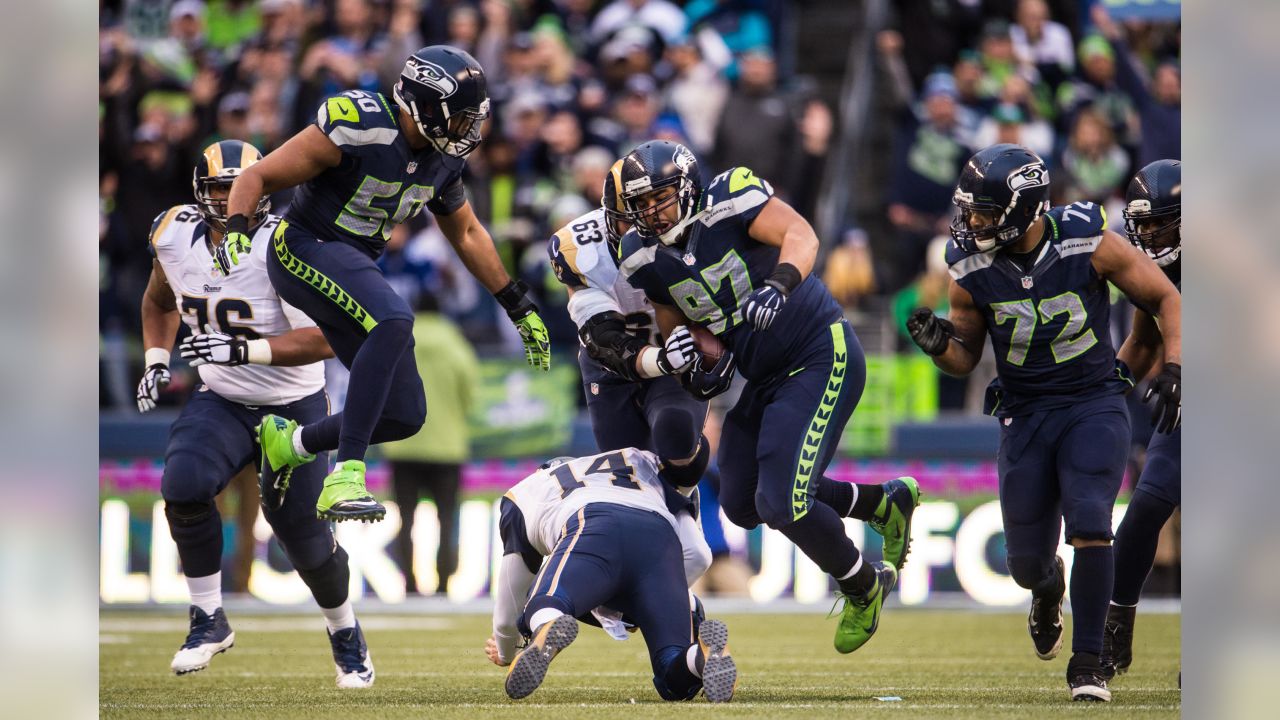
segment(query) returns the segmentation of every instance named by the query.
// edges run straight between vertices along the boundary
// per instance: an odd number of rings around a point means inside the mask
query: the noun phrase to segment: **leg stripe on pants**
[[[577,516],[579,525],[568,547],[562,556],[559,564],[554,574],[546,595],[554,595],[557,588],[560,577],[568,558],[581,535],[585,526],[585,506],[579,509]]]
[[[377,326],[377,321],[349,294],[325,275],[306,263],[290,252],[284,238],[288,223],[281,219],[273,237],[273,245],[278,260],[287,271],[299,278],[330,299],[352,317],[367,333]]]
[[[833,364],[821,402],[811,422],[801,449],[794,480],[792,498],[792,521],[800,520],[809,511],[809,493],[814,467],[820,458],[822,445],[828,425],[836,408],[846,370],[847,350],[842,322],[835,322],[830,327],[833,344]]]

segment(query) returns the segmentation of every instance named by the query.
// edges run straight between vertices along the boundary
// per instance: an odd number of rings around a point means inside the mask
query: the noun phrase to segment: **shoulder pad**
[[[1086,202],[1076,202],[1068,205],[1055,207],[1050,210],[1047,217],[1053,226],[1055,243],[1070,238],[1087,238],[1099,236],[1108,226],[1105,210],[1100,203]]]
[[[739,166],[720,174],[708,185],[703,197],[701,222],[709,227],[730,217],[743,215],[748,221],[753,220],[764,204],[774,193],[772,186],[766,181],[758,177],[747,167]]]
[[[179,205],[172,207],[158,215],[154,220],[149,233],[149,246],[154,254],[155,248],[169,244],[167,232],[175,223],[180,224],[198,222],[201,218],[194,205]]]
[[[358,90],[349,90],[327,98],[320,104],[315,121],[320,130],[325,133],[334,144],[340,147],[353,147],[365,145],[391,145],[400,132],[395,115],[384,95]]]
[[[557,275],[561,282],[571,287],[588,286],[591,273],[601,262],[613,264],[614,260],[608,256],[609,247],[606,241],[605,215],[603,209],[597,208],[574,219],[558,230],[549,241],[548,252]]]
[[[581,289],[587,286],[585,279],[579,271],[577,265],[577,254],[578,249],[567,226],[557,231],[548,241],[547,249],[552,268],[557,278],[563,285],[575,289]]]

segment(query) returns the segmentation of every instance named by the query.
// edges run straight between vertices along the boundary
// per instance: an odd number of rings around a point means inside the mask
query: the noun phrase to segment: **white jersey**
[[[611,310],[619,312],[625,317],[628,330],[650,343],[659,345],[654,309],[643,291],[632,286],[619,271],[618,262],[605,239],[607,218],[603,208],[598,208],[575,219],[556,232],[550,241],[549,253],[558,278],[574,291],[567,308],[579,329],[594,315]]]
[[[552,554],[568,520],[580,509],[590,503],[608,503],[648,510],[662,515],[679,534],[681,524],[668,508],[664,490],[664,482],[659,476],[659,460],[653,453],[632,448],[578,458],[548,470],[540,470],[527,477],[508,491],[505,496],[513,502],[523,515],[527,537],[534,549],[544,556]]]
[[[315,327],[314,323],[301,311],[283,302],[276,293],[268,277],[266,263],[272,235],[280,219],[272,214],[253,232],[253,250],[225,277],[215,270],[208,235],[208,227],[193,204],[172,207],[158,218],[151,232],[151,244],[173,292],[184,323],[194,332],[203,332],[205,324],[217,331],[249,339],[274,337],[296,328]],[[324,387],[323,363],[317,362],[302,366],[282,367],[252,364],[233,366],[206,364],[197,368],[202,382],[219,395],[232,401],[254,406],[287,404],[316,393]]]

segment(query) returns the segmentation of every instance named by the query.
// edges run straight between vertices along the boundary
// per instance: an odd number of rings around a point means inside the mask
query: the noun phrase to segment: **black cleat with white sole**
[[[1101,665],[1108,679],[1127,671],[1132,662],[1132,647],[1136,606],[1126,607],[1110,604],[1104,629],[1103,648],[1101,655]]]
[[[1066,676],[1071,695],[1073,701],[1109,702],[1113,698],[1107,686],[1107,680],[1098,656],[1087,653],[1075,653],[1069,661]]]
[[[1038,596],[1033,594],[1031,609],[1028,618],[1028,628],[1038,657],[1043,660],[1053,660],[1058,654],[1062,646],[1063,630],[1063,622],[1062,609],[1066,588],[1063,562],[1061,558],[1056,557],[1056,579],[1052,589]]]

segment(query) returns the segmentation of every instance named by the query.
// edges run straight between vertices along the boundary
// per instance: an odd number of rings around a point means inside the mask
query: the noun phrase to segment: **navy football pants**
[[[707,404],[686,392],[675,376],[665,376],[638,382],[629,382],[608,371],[580,349],[579,360],[587,406],[599,452],[605,452],[631,447],[656,451],[657,438],[663,434],[677,433],[680,437],[664,437],[666,447],[688,448],[686,453],[675,453],[675,459],[690,457],[695,453],[707,413]]]
[[[273,236],[267,270],[273,286],[282,299],[306,313],[318,325],[338,358],[351,372],[345,409],[304,430],[303,443],[311,452],[338,449],[337,461],[363,460],[369,444],[401,439],[414,435],[422,426],[426,413],[425,392],[415,364],[412,335],[413,315],[407,303],[395,293],[371,257],[355,246],[339,241],[323,242],[304,230],[283,220]]]
[[[566,523],[561,539],[536,578],[518,626],[530,635],[529,620],[538,610],[551,607],[578,618],[603,605],[622,613],[642,631],[650,656],[655,686],[664,700],[690,699],[701,686],[701,680],[688,671],[685,656],[695,639],[681,543],[670,523],[656,512],[608,503],[592,503],[583,507]]]
[[[1180,486],[1181,426],[1171,434],[1154,433],[1148,446],[1146,462],[1124,517],[1117,530],[1115,544],[1115,584],[1112,597],[1113,602],[1123,605],[1134,605],[1138,603],[1142,588],[1152,568],[1157,550],[1160,532],[1180,502]]]
[[[263,416],[270,413],[302,423],[319,422],[328,412],[327,396],[321,391],[287,405],[254,407],[232,402],[203,387],[192,395],[170,430],[161,487],[172,534],[177,545],[185,574],[190,577],[204,577],[220,570],[222,547],[221,523],[214,500],[239,470],[260,460],[256,429]],[[335,542],[328,523],[316,518],[315,507],[327,468],[327,459],[323,456],[294,470],[283,506],[278,510],[264,510],[264,514],[295,568],[307,571],[319,567],[334,554]]]

